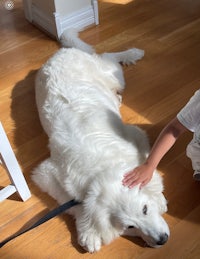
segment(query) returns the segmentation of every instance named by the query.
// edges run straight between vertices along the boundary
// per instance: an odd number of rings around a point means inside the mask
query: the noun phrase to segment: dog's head
[[[162,195],[163,187],[161,177],[156,173],[149,184],[141,189],[137,186],[132,189],[124,188],[118,198],[117,204],[112,212],[111,220],[113,225],[117,228],[122,229],[123,227],[123,234],[125,235],[140,236],[149,246],[154,247],[158,247],[163,245],[167,242],[169,235],[169,228],[166,222],[162,216],[163,213],[167,211],[167,203],[165,198],[163,194]]]
[[[84,217],[83,223],[82,221],[80,225],[86,227],[91,223],[100,238],[102,243],[107,244],[109,243],[120,235],[125,235],[140,236],[150,247],[158,247],[165,244],[167,242],[169,235],[169,229],[167,224],[162,215],[167,209],[167,203],[165,198],[162,193],[163,187],[161,177],[156,173],[155,173],[150,183],[141,189],[137,186],[131,189],[126,188],[122,184],[122,180],[117,177],[110,182],[109,176],[103,178],[99,174],[99,179],[92,182],[81,207],[82,212],[81,213]],[[80,226],[78,226],[78,231],[80,231]]]

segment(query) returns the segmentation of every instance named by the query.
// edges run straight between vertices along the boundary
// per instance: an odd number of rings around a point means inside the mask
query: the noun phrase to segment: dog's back
[[[36,93],[36,101],[41,122],[48,136],[50,136],[53,127],[57,127],[56,124],[59,118],[65,118],[63,112],[68,114],[68,117],[71,121],[80,116],[89,118],[90,114],[92,113],[97,115],[100,110],[103,114],[105,108],[110,110],[119,114],[119,110],[120,100],[117,93],[122,91],[124,87],[124,80],[121,67],[118,63],[108,59],[107,57],[102,58],[101,56],[94,54],[92,47],[81,40],[78,36],[78,31],[75,29],[67,29],[61,36],[61,42],[64,47],[57,51],[42,67],[39,71],[36,78],[36,85],[35,89]],[[92,55],[87,53],[92,53]]]
[[[62,41],[68,46],[74,48],[62,48],[51,58],[47,62],[40,70],[37,76],[36,85],[36,100],[41,122],[45,130],[49,137],[49,145],[52,156],[64,170],[72,176],[68,178],[68,186],[74,186],[74,192],[80,191],[81,187],[75,185],[75,181],[74,177],[78,174],[82,182],[87,181],[95,174],[108,171],[112,172],[116,171],[119,164],[124,165],[119,171],[129,170],[140,162],[139,160],[144,159],[147,152],[148,144],[143,145],[143,156],[137,157],[134,161],[133,156],[137,151],[141,143],[148,143],[144,134],[138,129],[128,127],[122,123],[119,109],[120,103],[117,93],[123,90],[124,84],[121,66],[118,63],[95,54],[91,55],[75,48],[83,47],[85,50],[85,44],[79,39],[76,31],[72,30],[67,30],[64,34]],[[61,172],[62,178],[66,177]],[[115,161],[114,165],[110,161]],[[63,183],[63,179],[59,180]]]

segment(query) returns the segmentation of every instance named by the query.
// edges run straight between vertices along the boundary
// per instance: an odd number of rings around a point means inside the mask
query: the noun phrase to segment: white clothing
[[[193,138],[189,144],[188,144],[186,152],[188,157],[192,160],[192,166],[194,170],[200,171],[200,90],[197,90],[195,93],[188,102],[177,115],[178,120],[189,130],[194,133]]]

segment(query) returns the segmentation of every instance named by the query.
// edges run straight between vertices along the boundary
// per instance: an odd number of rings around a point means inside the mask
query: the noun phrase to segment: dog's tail
[[[73,47],[81,50],[90,54],[94,53],[95,52],[92,46],[91,46],[80,39],[78,33],[79,35],[79,30],[74,28],[68,28],[70,29],[66,29],[62,34],[60,38],[61,45],[64,47]]]

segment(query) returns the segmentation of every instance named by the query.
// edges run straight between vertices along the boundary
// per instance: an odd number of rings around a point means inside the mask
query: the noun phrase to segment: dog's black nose
[[[160,239],[157,241],[157,245],[163,245],[167,242],[168,238],[168,234],[164,233],[166,234],[160,235]]]

